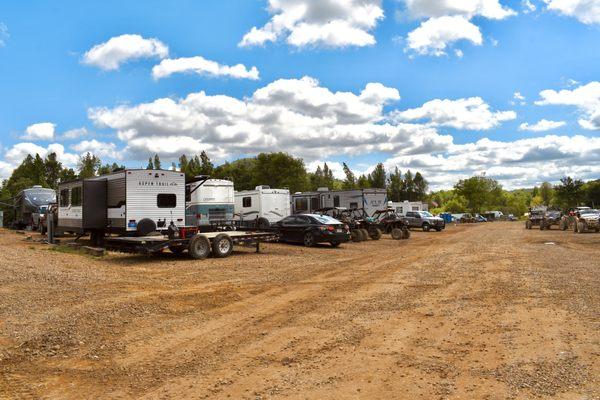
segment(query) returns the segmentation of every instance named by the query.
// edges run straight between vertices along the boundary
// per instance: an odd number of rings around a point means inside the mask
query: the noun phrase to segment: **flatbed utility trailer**
[[[279,235],[273,232],[216,231],[212,232],[201,232],[193,228],[182,228],[178,237],[162,235],[137,237],[131,236],[105,237],[105,248],[109,250],[150,255],[158,253],[168,249],[175,254],[180,255],[186,250],[193,259],[205,259],[212,253],[214,257],[221,258],[228,257],[232,253],[234,245],[255,246],[257,254],[260,249],[260,243],[278,241]]]

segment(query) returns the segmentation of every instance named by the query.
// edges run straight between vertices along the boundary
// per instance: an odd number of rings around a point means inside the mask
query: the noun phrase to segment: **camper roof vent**
[[[33,185],[32,188],[42,188],[42,186],[40,185]]]
[[[256,186],[255,189],[256,190],[266,189],[270,189],[270,186],[268,185],[258,185],[260,186]]]
[[[329,190],[329,188],[327,187],[321,187],[317,188],[317,191],[320,192],[328,192]]]

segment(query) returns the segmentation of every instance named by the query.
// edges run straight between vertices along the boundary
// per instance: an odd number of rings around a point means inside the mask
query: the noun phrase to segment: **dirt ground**
[[[262,255],[242,248],[229,258],[195,261],[166,253],[154,258],[114,253],[98,258],[53,249],[12,232],[0,229],[0,398],[96,399],[100,398],[363,399],[492,399],[521,398],[600,399],[600,234],[525,230],[522,223],[495,223],[450,227],[446,232],[415,232],[409,241],[382,240],[346,244],[337,249],[324,246],[313,248],[279,244],[264,245]]]

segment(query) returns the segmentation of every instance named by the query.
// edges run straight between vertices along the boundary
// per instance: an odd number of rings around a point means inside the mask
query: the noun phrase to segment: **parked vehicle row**
[[[571,229],[576,233],[583,233],[590,230],[600,233],[600,211],[586,207],[580,207],[575,209],[569,210],[569,212],[564,214],[560,211],[556,210],[549,210],[545,207],[537,207],[530,210],[528,217],[525,223],[526,229],[531,229],[536,226],[541,230],[550,229],[555,226],[564,231]]]

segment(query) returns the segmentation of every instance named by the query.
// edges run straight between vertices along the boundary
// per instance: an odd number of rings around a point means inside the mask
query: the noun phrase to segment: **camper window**
[[[340,197],[339,195],[335,195],[334,197],[333,204],[334,207],[340,207]]]
[[[71,201],[70,203],[72,207],[78,207],[82,205],[82,188],[80,187],[75,187],[71,189]]]
[[[60,192],[60,206],[63,207],[68,207],[69,205],[69,189],[62,189]]]
[[[295,210],[296,212],[307,211],[308,209],[308,203],[306,198],[299,198],[295,199]]]
[[[349,208],[352,209],[358,209],[358,203],[354,202],[352,203],[350,203]]]
[[[158,194],[157,197],[157,207],[160,208],[175,208],[177,203],[177,198],[176,194],[166,194],[162,193],[164,194]]]
[[[311,197],[311,211],[312,211],[316,210],[320,208],[319,205],[319,199],[317,197],[313,197],[312,199]]]
[[[245,208],[251,207],[252,203],[252,201],[251,197],[243,197],[242,201],[244,209]]]

